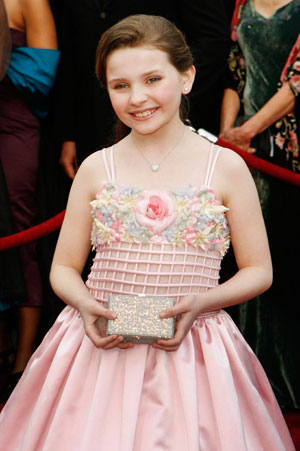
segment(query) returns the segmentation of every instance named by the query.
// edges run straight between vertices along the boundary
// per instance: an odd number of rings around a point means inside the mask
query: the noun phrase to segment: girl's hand
[[[107,320],[110,319],[112,320],[116,318],[116,314],[107,308],[101,303],[93,299],[85,301],[80,311],[81,316],[84,322],[85,332],[86,334],[97,347],[107,350],[117,347],[121,349],[125,349],[133,347],[133,343],[122,343],[124,337],[115,335],[106,336],[106,328]]]
[[[229,143],[238,147],[248,152],[249,153],[255,153],[256,149],[250,147],[250,144],[253,137],[247,132],[243,126],[239,126],[241,127],[235,127],[225,130],[220,134],[220,138],[223,139]]]
[[[199,306],[195,295],[186,295],[180,303],[171,308],[163,310],[160,314],[161,318],[169,318],[177,315],[176,326],[176,330],[175,335],[173,339],[163,340],[159,340],[151,345],[156,349],[164,350],[168,352],[175,351],[178,349],[185,337],[187,335],[199,313]]]

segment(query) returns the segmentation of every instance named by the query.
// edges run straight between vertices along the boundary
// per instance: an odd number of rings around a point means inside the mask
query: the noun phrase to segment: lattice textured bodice
[[[141,293],[152,295],[171,295],[177,299],[189,293],[199,293],[213,287],[218,284],[220,265],[222,258],[230,244],[229,229],[226,213],[227,209],[217,200],[213,190],[209,187],[213,169],[217,156],[211,148],[205,184],[199,188],[189,186],[185,189],[163,190],[143,190],[137,187],[125,185],[115,182],[113,173],[108,182],[103,182],[95,200],[91,202],[93,219],[92,240],[93,247],[97,250],[93,265],[87,281],[87,286],[94,297],[101,301],[106,301],[108,293],[132,294]],[[103,157],[109,175],[105,153]],[[114,167],[111,159],[112,172]]]
[[[206,251],[186,245],[180,247],[176,247],[169,244],[143,244],[119,242],[114,242],[107,246],[100,246],[97,251],[92,268],[87,281],[87,286],[94,297],[101,301],[106,301],[108,293],[134,294],[141,293],[156,295],[170,295],[178,301],[180,297],[189,293],[199,293],[218,285],[219,273],[221,258],[220,252],[214,251]]]

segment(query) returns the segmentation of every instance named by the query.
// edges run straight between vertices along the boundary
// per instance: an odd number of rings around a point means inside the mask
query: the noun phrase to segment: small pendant
[[[151,167],[153,172],[157,172],[159,169],[159,164],[153,164]]]

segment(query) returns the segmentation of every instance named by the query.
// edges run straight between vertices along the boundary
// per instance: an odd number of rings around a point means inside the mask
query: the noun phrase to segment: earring
[[[188,91],[188,88],[186,87],[185,86],[184,91]]]

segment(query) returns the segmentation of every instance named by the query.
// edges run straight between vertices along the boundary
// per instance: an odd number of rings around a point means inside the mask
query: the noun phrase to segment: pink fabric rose
[[[135,203],[134,209],[137,222],[141,225],[151,230],[155,233],[159,233],[168,227],[175,219],[177,215],[175,211],[175,201],[167,191],[152,190],[150,191],[145,191],[142,198]]]

